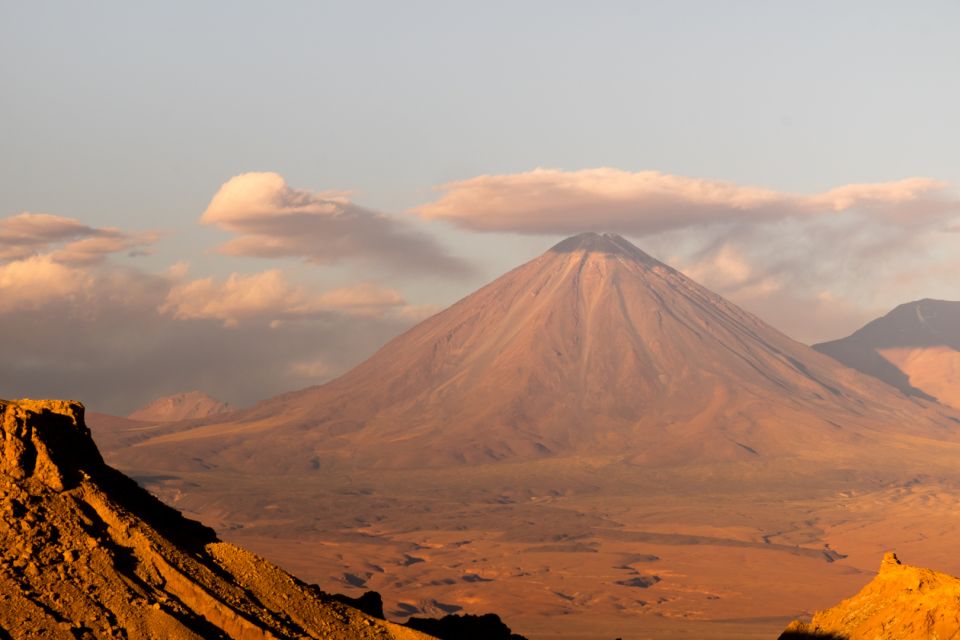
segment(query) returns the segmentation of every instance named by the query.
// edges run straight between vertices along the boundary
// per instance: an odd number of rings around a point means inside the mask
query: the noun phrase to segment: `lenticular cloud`
[[[819,194],[800,195],[724,181],[677,176],[654,171],[631,172],[610,168],[598,168],[575,171],[540,169],[520,174],[479,176],[438,186],[441,197],[413,210],[423,218],[447,220],[460,227],[478,231],[507,231],[536,234],[572,233],[600,228],[639,235],[713,223],[758,222],[852,212],[859,212],[903,225],[960,211],[960,197],[948,191],[949,184],[928,178],[912,178],[891,182],[845,185]]]

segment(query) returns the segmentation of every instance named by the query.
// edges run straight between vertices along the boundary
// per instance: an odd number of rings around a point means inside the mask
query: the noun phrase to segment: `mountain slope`
[[[810,623],[793,622],[781,636],[781,640],[799,640],[803,638],[833,638],[851,640],[927,640],[934,638],[945,640],[960,637],[960,579],[946,574],[902,564],[894,553],[886,553],[877,576],[856,595],[827,610],[817,612]]]
[[[177,421],[202,418],[229,411],[231,408],[229,404],[220,401],[200,391],[191,391],[158,398],[126,416],[131,420],[150,421]]]
[[[83,406],[69,401],[0,401],[3,434],[0,479],[3,515],[0,526],[0,638],[243,638],[252,640],[283,637],[360,639],[391,638],[414,640],[428,636],[365,615],[293,577],[254,554],[218,540],[211,529],[183,517],[118,472],[104,464],[83,422]]]
[[[907,394],[919,397],[932,398],[956,408],[960,408],[960,302],[925,299],[898,306],[886,315],[869,323],[848,337],[839,340],[813,345],[815,349],[834,358],[843,364],[891,384]]]
[[[614,456],[642,464],[668,465],[803,456],[830,441],[832,457],[858,459],[876,432],[942,437],[935,414],[890,393],[888,388],[794,341],[616,235],[583,234],[568,239],[394,339],[363,364],[330,383],[270,399],[249,410],[173,426],[123,451],[122,460],[127,466],[158,467],[177,457],[184,466],[193,458],[227,468],[285,473],[341,464],[387,467],[439,466],[572,455]]]

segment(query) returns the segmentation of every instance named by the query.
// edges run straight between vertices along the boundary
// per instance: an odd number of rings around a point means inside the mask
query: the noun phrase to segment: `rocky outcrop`
[[[122,474],[105,465],[83,421],[83,406],[74,401],[0,401],[2,420],[2,454],[0,480],[0,638],[238,638],[255,640],[271,638],[424,639],[425,634],[369,616],[302,582],[254,554],[218,540],[212,530],[167,507]]]
[[[877,576],[856,595],[829,609],[816,613],[810,623],[792,622],[781,636],[780,640],[787,640],[804,638],[862,640],[946,640],[960,638],[960,579],[943,573],[902,564],[894,553],[886,553]]]
[[[104,463],[97,450],[83,421],[83,406],[75,402],[22,400],[15,403],[3,403],[3,441],[2,472],[5,477],[20,481],[32,479],[53,490],[60,491],[75,485],[92,470],[102,467]]]
[[[462,615],[452,614],[439,619],[421,618],[411,617],[406,624],[412,628],[427,632],[441,640],[526,640],[522,635],[512,633],[511,629],[495,614],[475,615],[466,614]]]

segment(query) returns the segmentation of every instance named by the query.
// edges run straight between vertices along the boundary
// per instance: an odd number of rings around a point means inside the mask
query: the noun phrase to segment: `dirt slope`
[[[836,359],[843,364],[891,384],[910,396],[933,398],[955,408],[960,408],[960,302],[924,299],[899,306],[883,317],[869,323],[848,337],[835,341],[814,345],[815,349]]]
[[[782,640],[805,638],[833,638],[849,640],[947,640],[960,638],[960,579],[943,573],[901,564],[894,553],[886,553],[877,576],[856,595],[829,609],[816,613],[810,623],[793,622],[782,636]]]
[[[16,402],[0,401],[3,435],[0,462],[0,637],[15,638],[275,638],[414,639],[428,636],[366,615],[305,584],[254,554],[218,540],[211,529],[181,516],[103,462],[83,422],[83,407],[75,402],[22,400]]]

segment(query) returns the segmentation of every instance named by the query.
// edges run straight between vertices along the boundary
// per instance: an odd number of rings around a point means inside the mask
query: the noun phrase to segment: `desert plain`
[[[388,615],[398,620],[413,614],[496,611],[518,632],[530,638],[774,638],[790,619],[806,617],[853,594],[870,579],[883,552],[891,548],[920,565],[960,574],[954,546],[960,525],[958,482],[920,477],[894,482],[856,478],[807,479],[792,487],[769,483],[759,474],[728,483],[717,477],[744,471],[735,467],[702,471],[708,477],[658,473],[623,465],[592,466],[589,460],[539,462],[535,467],[416,472],[380,472],[259,480],[191,474],[141,478],[158,496],[192,516],[202,517],[227,540],[259,553],[305,580],[356,596],[371,588],[383,594]]]

